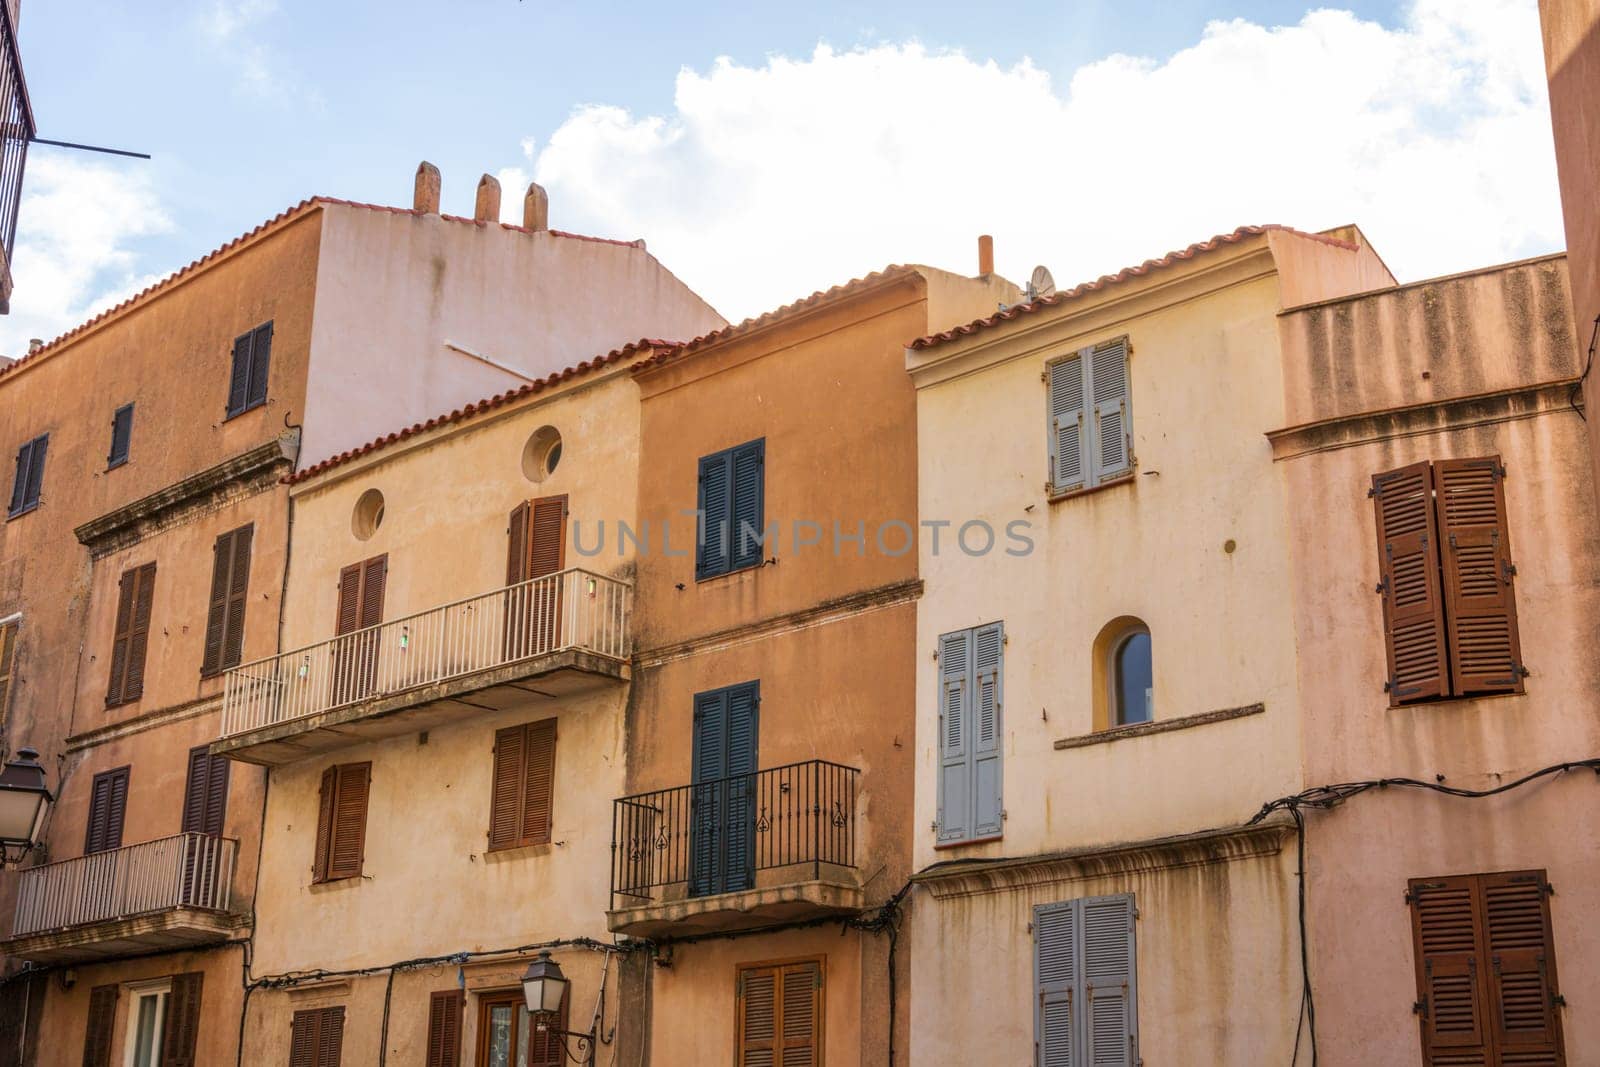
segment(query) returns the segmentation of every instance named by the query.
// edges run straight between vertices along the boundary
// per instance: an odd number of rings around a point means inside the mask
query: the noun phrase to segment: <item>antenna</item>
[[[1056,293],[1056,286],[1051,272],[1044,265],[1038,265],[1032,272],[1027,289],[1027,298],[1030,303],[1042,298],[1052,296]]]

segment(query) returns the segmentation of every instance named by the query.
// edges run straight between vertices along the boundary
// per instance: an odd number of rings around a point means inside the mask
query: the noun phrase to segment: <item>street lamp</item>
[[[541,950],[525,971],[522,982],[527,1009],[535,1025],[560,1041],[565,1055],[576,1063],[590,1065],[595,1064],[596,1044],[594,1031],[580,1032],[564,1030],[558,1027],[561,1009],[571,983],[564,975],[558,963],[553,960],[548,950]],[[566,1046],[569,1039],[577,1039],[578,1055],[574,1055]]]
[[[17,758],[6,763],[0,771],[0,863],[18,862],[36,845],[47,804],[53,799],[45,784],[45,771],[37,761],[38,753],[29,747],[18,750]]]

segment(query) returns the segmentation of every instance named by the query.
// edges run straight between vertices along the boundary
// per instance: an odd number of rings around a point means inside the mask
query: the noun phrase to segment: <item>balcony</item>
[[[632,587],[628,582],[573,568],[425,611],[232,669],[225,676],[221,736],[210,751],[246,762],[278,766],[350,744],[428,729],[474,712],[560,698],[627,681]]]
[[[74,963],[127,956],[222,941],[243,933],[247,920],[230,912],[231,884],[238,842],[193,832],[20,871],[17,908],[11,939],[0,943],[0,953],[41,963]]]
[[[609,929],[614,933],[653,938],[735,930],[854,912],[864,905],[855,865],[857,769],[825,761],[812,760],[727,778],[624,797],[614,801]]]

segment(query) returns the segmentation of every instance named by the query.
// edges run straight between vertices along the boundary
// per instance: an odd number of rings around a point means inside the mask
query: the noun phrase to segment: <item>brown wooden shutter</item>
[[[764,967],[745,968],[739,971],[737,1017],[739,1067],[766,1067],[771,1064],[786,1067],[817,1067],[821,1061],[820,1052],[823,984],[820,961],[811,960]]]
[[[207,746],[202,745],[190,750],[181,831],[221,836],[224,830],[230,762],[226,757],[210,757]]]
[[[337,767],[329,767],[322,773],[319,796],[319,810],[316,834],[313,876],[316,881],[326,881],[329,876],[329,865],[334,819],[334,806],[337,789]]]
[[[1436,461],[1434,472],[1454,695],[1523,691],[1523,674],[1513,586],[1514,569],[1509,553],[1509,531],[1504,494],[1504,469],[1496,457]]]
[[[344,1006],[301,1010],[294,1013],[291,1025],[290,1067],[339,1067],[342,1050],[342,1037],[344,1017]]]
[[[336,616],[336,635],[344,635],[359,629],[361,598],[360,594],[363,564],[359,563],[341,568],[338,586],[338,602]]]
[[[340,1067],[342,1052],[342,1038],[345,1009],[341,1006],[321,1009],[322,1017],[318,1039],[316,1067]]]
[[[524,789],[521,838],[524,844],[548,843],[551,839],[553,785],[555,761],[556,731],[556,720],[552,718],[528,724],[526,728]]]
[[[529,1019],[533,1028],[529,1036],[529,1067],[566,1067],[567,1057],[563,1040],[548,1027],[534,1023]],[[556,1030],[569,1030],[568,1000],[562,1000],[554,1026]]]
[[[1372,492],[1375,502],[1380,578],[1379,589],[1383,598],[1388,671],[1386,686],[1392,705],[1450,694],[1445,640],[1444,607],[1438,565],[1438,538],[1433,500],[1433,469],[1425,462],[1373,476]]]
[[[1565,1062],[1557,1005],[1560,1001],[1556,976],[1554,947],[1548,903],[1549,889],[1542,872],[1526,871],[1480,875],[1484,929],[1487,941],[1489,1006],[1501,1063],[1555,1067]]]
[[[253,526],[246,526],[234,532],[226,617],[226,634],[223,644],[222,668],[237,666],[242,660],[242,648],[248,593],[248,585],[252,546]]]
[[[137,570],[123,571],[119,581],[118,604],[115,622],[107,695],[105,702],[108,707],[123,704],[130,637],[137,580]]]
[[[527,572],[528,560],[528,533],[531,511],[531,504],[525,501],[516,506],[510,513],[508,531],[507,586],[514,585],[526,580],[529,576]]]
[[[1416,1009],[1421,1021],[1424,1067],[1452,1063],[1451,1057],[1486,1054],[1490,1033],[1485,1016],[1484,976],[1479,961],[1480,919],[1472,876],[1410,881],[1418,994]],[[1454,1062],[1472,1064],[1472,1058],[1462,1058]]]
[[[141,698],[152,611],[156,564],[152,562],[124,572],[119,583],[118,607],[114,631],[109,682],[106,703],[108,707],[136,701]]]
[[[90,994],[82,1066],[87,1067],[111,1067],[113,1052],[112,1044],[116,1009],[119,989],[116,984],[93,987]]]
[[[380,624],[383,620],[383,610],[386,581],[387,559],[386,554],[366,561],[363,566],[360,612],[357,628],[364,628]]]
[[[200,1025],[203,972],[190,972],[173,975],[166,1010],[162,1041],[161,1067],[197,1067],[196,1050],[198,1031]]]
[[[563,570],[567,507],[568,499],[566,495],[537,498],[531,504],[529,551],[526,577],[532,579]]]
[[[15,672],[16,650],[19,627],[17,623],[0,624],[0,723],[4,723],[8,711],[9,697]]]
[[[202,669],[202,675],[213,675],[221,670],[223,644],[225,635],[233,544],[233,534],[229,533],[218,537],[214,543],[213,572],[208,607]]]
[[[430,997],[426,1060],[426,1067],[460,1067],[461,1022],[464,1003],[464,992],[459,989],[433,992]]]
[[[488,845],[490,849],[515,847],[520,842],[520,825],[522,793],[522,784],[525,780],[525,729],[519,725],[498,730],[495,735],[491,803],[491,812]]]
[[[202,670],[202,675],[213,675],[229,667],[237,666],[241,660],[253,531],[253,525],[247,525],[218,537],[214,545],[213,569]]]
[[[332,834],[329,852],[327,879],[331,880],[359,876],[362,872],[371,762],[341,765],[337,768],[335,796],[332,815]]]
[[[91,801],[84,852],[89,854],[121,847],[130,770],[127,766],[95,775],[91,787]]]

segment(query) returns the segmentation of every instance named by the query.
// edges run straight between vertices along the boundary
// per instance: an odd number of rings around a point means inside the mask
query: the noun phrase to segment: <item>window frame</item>
[[[1088,1023],[1092,1011],[1091,996],[1087,993],[1090,943],[1105,944],[1104,939],[1091,939],[1087,934],[1087,917],[1091,907],[1115,906],[1124,908],[1128,924],[1126,940],[1127,968],[1124,985],[1126,1034],[1131,1042],[1127,1063],[1139,1063],[1138,960],[1138,923],[1140,916],[1136,894],[1131,891],[1048,901],[1034,905],[1031,912],[1032,960],[1033,1027],[1036,1057],[1042,1059],[1045,1052],[1045,1019],[1046,997],[1041,935],[1045,928],[1044,915],[1067,913],[1071,929],[1064,945],[1072,950],[1071,976],[1057,981],[1068,986],[1070,1063],[1093,1062],[1096,1049],[1092,1043],[1094,1028]]]
[[[108,452],[106,471],[114,470],[129,463],[131,453],[131,439],[135,406],[135,402],[129,402],[115,409],[113,414],[111,443]],[[126,428],[123,435],[122,450],[120,455],[117,450],[118,440],[118,422],[126,415]]]
[[[1132,426],[1132,367],[1133,347],[1128,334],[1122,334],[1047,359],[1041,375],[1044,384],[1047,437],[1047,473],[1045,487],[1048,500],[1053,502],[1133,480],[1137,467]],[[1095,402],[1093,365],[1095,354],[1116,347],[1122,348],[1122,388],[1119,399],[1125,461],[1122,465],[1106,468],[1101,447],[1101,405],[1112,401]],[[1058,483],[1055,468],[1059,450],[1054,373],[1056,368],[1075,359],[1079,361],[1077,376],[1079,390],[1077,446],[1082,477],[1077,482]]]
[[[164,1052],[165,1024],[169,1006],[172,984],[170,977],[151,981],[131,984],[127,988],[129,994],[123,1062],[126,1067],[135,1067],[138,1050],[138,1017],[140,1002],[144,999],[152,997],[158,998],[153,1033],[153,1044],[149,1061],[150,1067],[160,1067]]]
[[[12,691],[16,688],[17,666],[20,656],[21,632],[23,616],[19,613],[0,620],[0,727],[7,723]]]
[[[546,1048],[543,1057],[536,1058],[533,1041],[537,1030],[531,1013],[527,1011],[524,992],[519,988],[485,990],[477,992],[476,1033],[474,1063],[478,1067],[487,1066],[489,1051],[489,1013],[494,1007],[509,1006],[513,1009],[513,1030],[509,1059],[515,1064],[519,1037],[525,1029],[529,1056],[527,1067],[561,1067],[567,1060],[563,1039],[553,1034],[546,1040]],[[555,1026],[559,1030],[567,1030],[569,1026],[569,1006],[571,998],[569,990],[569,996],[563,1000]]]
[[[8,507],[8,521],[34,511],[41,505],[44,468],[48,455],[49,432],[45,432],[24,442],[18,449],[15,478],[11,497]],[[22,462],[26,453],[27,463]],[[30,485],[33,493],[30,499]]]
[[[1147,724],[1156,721],[1153,692],[1155,680],[1153,638],[1147,624],[1141,622],[1123,627],[1109,643],[1105,666],[1108,691],[1107,720],[1109,729]],[[1148,718],[1130,721],[1123,717],[1124,697],[1120,666],[1120,657],[1130,641],[1141,634],[1150,640],[1150,671],[1152,695],[1149,699]]]

